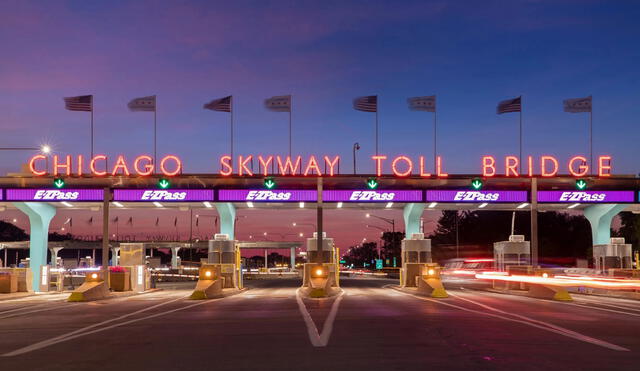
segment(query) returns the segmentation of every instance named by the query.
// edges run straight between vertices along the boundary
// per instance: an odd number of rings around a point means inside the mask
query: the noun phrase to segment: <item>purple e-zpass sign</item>
[[[214,191],[211,189],[174,189],[166,190],[132,189],[114,189],[114,201],[143,202],[161,202],[186,202],[209,201],[214,201]]]
[[[4,190],[0,189],[0,201],[3,200],[3,191]]]
[[[103,201],[104,197],[104,193],[103,189],[6,189],[6,201],[34,201],[51,202],[74,201]]]
[[[317,190],[281,190],[283,189],[273,190],[223,189],[218,191],[218,201],[245,202],[243,201],[254,202],[312,202],[317,201]]]
[[[422,190],[327,190],[323,192],[323,201],[326,202],[422,202]]]
[[[426,190],[426,202],[458,202],[462,203],[467,202],[485,202],[489,203],[512,202],[527,202],[527,191],[490,190],[468,191],[470,190]]]
[[[537,191],[538,202],[545,203],[627,203],[635,201],[635,191]]]

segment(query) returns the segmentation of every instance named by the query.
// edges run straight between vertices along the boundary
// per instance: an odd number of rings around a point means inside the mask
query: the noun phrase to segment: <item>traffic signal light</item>
[[[376,178],[369,178],[368,180],[367,178],[366,184],[369,189],[373,189],[372,190],[377,188],[379,184]]]
[[[169,180],[163,178],[158,181],[158,187],[162,189],[166,189],[170,187],[170,183]]]
[[[576,179],[576,189],[580,190],[584,190],[587,188],[587,184],[586,180],[582,179],[578,179],[577,181]]]
[[[269,177],[264,179],[264,185],[266,189],[273,189],[276,187],[276,183],[275,180],[271,177]]]
[[[483,186],[483,182],[481,179],[475,178],[477,179],[473,179],[471,183],[471,187],[475,190],[480,190]]]

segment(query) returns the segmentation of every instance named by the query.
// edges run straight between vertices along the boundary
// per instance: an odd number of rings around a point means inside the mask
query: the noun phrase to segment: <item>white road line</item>
[[[329,314],[324,323],[323,328],[321,333],[318,333],[318,330],[306,307],[300,294],[300,287],[296,291],[296,299],[302,316],[305,322],[310,341],[314,347],[325,347],[328,343],[333,327],[333,323],[337,314],[338,308],[340,303],[343,298],[344,291],[341,291],[337,298],[335,300],[331,307]]]
[[[638,313],[632,313],[616,310],[604,308],[599,307],[591,305],[586,305],[574,303],[566,303],[567,305],[571,305],[590,309],[603,311],[621,314],[632,316],[640,316],[640,314]]]
[[[0,319],[4,319],[16,317],[27,314],[35,313],[39,312],[56,310],[74,306],[74,304],[65,304],[67,305],[62,305],[54,307],[50,307],[34,310],[30,310],[11,314],[3,316],[0,316]]]
[[[448,303],[446,303],[440,300],[423,297],[412,294],[404,293],[407,295],[412,296],[418,299],[435,303],[446,306],[481,315],[493,317],[512,322],[520,323],[564,336],[610,349],[618,351],[630,351],[629,349],[601,340],[597,339],[566,329],[550,324],[541,325],[540,322],[544,323],[545,322],[534,320],[526,320],[511,318],[491,313],[479,311]],[[512,314],[508,313],[506,314],[513,316]]]

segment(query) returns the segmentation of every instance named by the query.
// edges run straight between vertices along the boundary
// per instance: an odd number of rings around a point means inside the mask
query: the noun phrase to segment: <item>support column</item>
[[[48,235],[49,224],[56,212],[56,208],[46,203],[24,202],[17,202],[13,205],[29,217],[30,227],[30,269],[32,273],[32,291],[39,291],[40,283],[40,275],[41,267],[47,263]]]
[[[235,224],[236,212],[235,208],[232,203],[215,203],[216,208],[218,212],[220,219],[220,233],[228,235],[230,240],[235,240]]]
[[[291,268],[292,271],[295,270],[295,265],[296,251],[295,247],[292,247],[291,250],[290,260]]]
[[[112,265],[114,266],[118,266],[119,264],[119,255],[120,247],[113,247],[112,249],[111,247],[112,257]]]
[[[539,262],[538,229],[538,213],[537,190],[537,178],[531,178],[531,194],[530,217],[530,228],[531,232],[530,243],[531,264],[533,267],[537,267]]]
[[[181,248],[182,247],[171,247],[171,255],[172,253],[171,262],[171,268],[174,269],[178,269],[178,253]]]
[[[411,235],[415,233],[420,233],[420,227],[421,217],[424,211],[426,204],[422,203],[407,203],[404,208],[403,214],[405,226],[405,238],[411,238]]]
[[[602,244],[608,244],[610,241],[610,231],[612,219],[621,211],[625,209],[628,205],[620,204],[598,204],[589,206],[584,209],[584,214],[591,226],[593,245]]]
[[[267,251],[269,250],[265,249],[264,252],[265,269],[268,269],[268,256]]]
[[[54,247],[49,249],[51,254],[51,261],[50,263],[51,267],[56,268],[57,266],[57,259],[59,251],[63,249],[63,247]]]

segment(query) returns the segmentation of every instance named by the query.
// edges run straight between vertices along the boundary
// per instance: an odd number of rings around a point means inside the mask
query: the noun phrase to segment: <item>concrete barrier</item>
[[[97,300],[105,298],[109,295],[109,290],[108,285],[104,278],[104,271],[96,271],[94,272],[88,272],[84,283],[77,289],[73,291],[68,299],[69,302],[80,302]]]
[[[222,291],[224,287],[225,278],[221,276],[221,269],[220,265],[208,264],[204,264],[199,271],[199,278],[194,291],[189,298],[195,300],[200,300],[209,299],[222,296]]]

